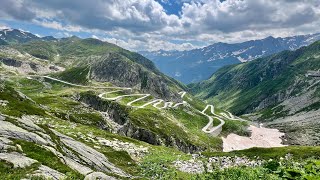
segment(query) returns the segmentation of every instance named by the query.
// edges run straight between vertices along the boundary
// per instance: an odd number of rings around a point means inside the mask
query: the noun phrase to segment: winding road
[[[214,136],[218,136],[221,132],[222,131],[222,127],[225,123],[226,122],[222,119],[226,118],[229,120],[243,121],[247,121],[240,118],[236,117],[231,113],[227,111],[225,112],[227,113],[221,113],[220,112],[221,116],[215,113],[214,110],[214,106],[212,105],[207,105],[204,110],[200,112],[202,114],[208,117],[209,121],[207,125],[204,127],[202,129],[203,132],[210,134]],[[213,125],[213,121],[215,117],[217,119],[221,122],[220,123],[219,125],[214,127]],[[214,114],[214,117],[211,116],[205,113],[208,108],[210,108],[210,111],[213,116]]]
[[[69,85],[77,87],[89,88],[98,89],[119,89],[117,90],[102,93],[98,95],[101,98],[106,100],[117,101],[121,100],[122,98],[129,97],[141,96],[141,97],[127,103],[126,105],[131,107],[138,108],[144,108],[149,105],[154,105],[152,106],[158,109],[175,108],[186,103],[185,101],[178,103],[174,104],[174,102],[165,102],[161,99],[154,99],[142,105],[138,106],[133,106],[132,104],[147,98],[151,96],[151,94],[133,94],[121,95],[114,97],[103,97],[108,94],[120,92],[124,92],[128,90],[132,91],[132,88],[120,87],[115,86],[107,87],[103,87],[87,86],[75,84],[61,80],[47,76],[39,76],[50,80],[51,80],[55,81]],[[181,97],[182,98],[184,97],[186,93],[185,91],[182,91],[178,93]],[[162,103],[163,101],[165,106],[162,107],[158,107],[158,105]]]
[[[166,102],[162,99],[153,99],[139,106],[134,106],[133,104],[137,102],[141,101],[149,97],[151,97],[151,94],[129,94],[121,95],[113,97],[104,97],[109,94],[124,92],[129,90],[132,91],[132,88],[120,87],[115,86],[107,87],[103,87],[87,86],[75,84],[54,78],[47,76],[38,76],[36,77],[41,77],[69,85],[77,87],[79,87],[97,89],[115,89],[117,90],[105,92],[98,95],[101,99],[109,100],[114,101],[118,101],[126,97],[140,97],[127,103],[126,105],[135,108],[144,108],[150,105],[158,109],[175,108],[182,105],[186,105],[188,103],[185,101],[175,104],[172,101]],[[210,134],[214,136],[218,136],[221,132],[222,131],[222,127],[225,123],[224,118],[226,118],[230,120],[245,121],[243,119],[236,117],[231,113],[227,111],[224,112],[219,115],[214,112],[214,106],[212,105],[207,105],[203,111],[199,111],[202,115],[206,116],[209,120],[208,124],[202,128],[202,131],[206,133]],[[221,123],[217,126],[213,126],[214,118],[219,120]],[[178,93],[182,99],[186,94],[186,91],[182,91]],[[208,108],[210,108],[210,111],[213,116],[209,115],[205,113]],[[161,103],[162,104],[163,102],[163,107],[159,107]]]
[[[77,87],[89,88],[96,89],[115,89],[128,90],[132,90],[132,88],[120,87],[115,86],[109,87],[104,87],[106,86],[101,87],[91,86],[85,86],[71,83],[61,80],[47,76],[36,76],[36,75],[33,77],[40,77],[55,81],[63,83],[69,85]],[[29,78],[32,76],[27,77]]]

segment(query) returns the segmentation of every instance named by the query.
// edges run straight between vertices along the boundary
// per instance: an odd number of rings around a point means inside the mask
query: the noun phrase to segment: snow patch
[[[179,72],[175,72],[175,76],[177,77],[181,77],[182,74]]]
[[[274,129],[260,127],[260,128],[254,126],[250,126],[249,129],[252,133],[251,132],[251,137],[245,137],[234,134],[230,134],[225,138],[222,137],[223,143],[223,151],[226,152],[231,152],[229,151],[248,149],[254,147],[262,147],[266,148],[277,147],[283,147],[282,141],[281,137],[285,134],[278,131],[280,130]]]
[[[247,60],[239,56],[238,55],[237,59],[242,62],[247,62]]]

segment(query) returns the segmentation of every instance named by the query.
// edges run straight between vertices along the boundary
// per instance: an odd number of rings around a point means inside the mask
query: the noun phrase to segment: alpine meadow
[[[320,180],[320,0],[289,1],[285,0],[152,0],[47,0],[0,0],[0,180],[115,180],[119,179],[186,180]]]

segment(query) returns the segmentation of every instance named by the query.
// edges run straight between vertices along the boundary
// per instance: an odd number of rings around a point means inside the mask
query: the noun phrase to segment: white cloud
[[[4,24],[0,24],[0,29],[9,29],[10,27]]]
[[[186,50],[190,50],[195,48],[199,48],[199,46],[195,46],[190,43],[185,43],[177,44],[166,41],[159,39],[153,39],[153,38],[145,40],[141,40],[131,39],[125,40],[114,38],[104,38],[93,35],[92,38],[100,39],[100,40],[115,44],[126,49],[136,51],[154,51],[162,49],[163,50],[169,50],[167,51],[174,50],[179,50],[181,51]]]
[[[84,31],[99,35],[99,37],[110,37],[108,40],[126,48],[133,50],[140,50],[143,48],[155,50],[160,48],[169,50],[174,49],[183,50],[198,47],[188,42],[197,42],[197,44],[206,44],[220,41],[225,42],[238,42],[246,40],[261,38],[268,36],[288,36],[298,34],[314,33],[319,31],[320,21],[320,0],[223,0],[180,0],[178,1],[162,0],[163,4],[173,2],[183,4],[182,9],[179,15],[168,15],[166,11],[159,3],[154,0],[77,0],[56,0],[52,1],[40,0],[2,0],[0,10],[0,18],[5,19],[14,19],[28,21],[46,27],[69,32],[80,32]],[[180,44],[174,44],[175,40],[179,40]]]
[[[63,31],[78,32],[82,31],[86,31],[85,29],[79,26],[67,25],[63,25],[59,22],[55,21],[51,21],[45,20],[44,19],[40,21],[38,20],[37,20],[32,21],[36,24],[40,25],[44,27],[55,29]]]

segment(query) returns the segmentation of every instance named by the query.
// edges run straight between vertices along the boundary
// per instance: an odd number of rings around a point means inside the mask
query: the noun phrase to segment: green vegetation
[[[0,99],[3,100],[8,101],[8,103],[5,107],[1,108],[0,107],[0,112],[9,115],[17,117],[20,117],[25,114],[28,115],[40,115],[44,116],[46,112],[37,105],[30,100],[26,98],[25,98],[11,87],[7,85],[3,84],[3,86],[0,86]]]
[[[225,123],[222,128],[222,134],[223,136],[227,136],[228,134],[233,133],[242,136],[250,136],[250,132],[247,130],[248,126],[248,123],[244,121],[225,120]]]
[[[302,146],[286,146],[288,147],[267,148],[252,148],[245,150],[236,151],[228,152],[207,152],[203,153],[203,155],[210,156],[245,156],[250,158],[254,158],[258,157],[261,159],[269,160],[270,159],[278,159],[282,157],[284,157],[288,154],[294,155],[293,156],[293,158],[297,160],[303,160],[309,158],[316,158],[320,157],[320,147]]]
[[[198,100],[200,99],[194,98],[192,96],[188,94],[186,94],[183,99],[184,101],[188,102],[191,106],[200,111],[205,110],[203,109],[207,106],[206,105],[203,101]]]
[[[236,114],[244,114],[252,111],[259,106],[262,101],[268,99],[270,103],[266,103],[266,108],[270,107],[271,108],[280,102],[277,97],[282,96],[289,96],[291,97],[301,93],[311,85],[307,82],[311,79],[305,76],[307,71],[320,69],[320,64],[319,57],[317,55],[320,49],[320,42],[317,42],[307,47],[304,47],[296,51],[285,51],[275,55],[259,59],[246,63],[224,67],[219,70],[209,79],[197,84],[193,84],[189,86],[197,96],[217,105],[219,107],[227,108],[232,112]],[[278,110],[272,115],[273,111],[265,112],[265,116],[270,117],[270,116],[275,117],[285,116],[287,112],[278,112]],[[293,91],[288,92],[289,88]]]
[[[320,179],[320,147],[310,147],[292,146],[277,148],[256,148],[225,153],[221,152],[222,142],[221,137],[213,137],[201,130],[209,121],[207,117],[200,113],[210,103],[215,104],[215,114],[228,113],[216,106],[226,107],[238,114],[254,111],[266,98],[265,107],[260,112],[260,121],[287,116],[290,112],[283,106],[276,106],[277,100],[284,96],[296,96],[315,82],[305,78],[306,71],[320,68],[319,58],[320,42],[294,52],[285,51],[276,55],[237,65],[224,67],[212,76],[209,80],[188,86],[205,101],[201,101],[188,94],[182,99],[192,106],[182,106],[160,110],[151,106],[141,109],[125,106],[129,102],[135,100],[141,96],[127,96],[118,101],[110,101],[99,98],[97,95],[111,90],[91,88],[89,86],[113,86],[112,84],[137,88],[134,93],[146,93],[151,89],[154,95],[132,104],[134,106],[139,106],[159,97],[167,100],[176,96],[185,86],[171,78],[165,76],[157,70],[152,62],[140,55],[123,49],[115,45],[93,39],[81,39],[74,36],[56,41],[33,41],[22,44],[12,43],[9,47],[20,50],[21,54],[0,53],[0,57],[9,58],[48,65],[53,63],[65,67],[66,71],[49,75],[71,83],[87,85],[88,87],[76,87],[36,76],[26,77],[0,66],[0,73],[14,76],[4,77],[0,84],[0,98],[4,103],[0,107],[0,113],[12,116],[37,115],[29,118],[44,131],[38,132],[37,128],[29,127],[14,118],[4,119],[21,128],[41,136],[45,139],[47,134],[55,145],[50,146],[66,156],[67,150],[80,157],[78,153],[66,147],[53,132],[53,129],[104,154],[111,163],[134,177],[145,179],[233,179],[239,180],[272,179]],[[18,150],[10,147],[8,151],[17,151],[39,162],[23,169],[14,167],[8,162],[0,161],[0,179],[22,179],[36,170],[42,164],[67,175],[68,179],[83,179],[83,176],[65,164],[53,153],[44,147],[31,142],[16,140],[14,135],[11,140]],[[190,174],[178,171],[174,164],[176,160],[185,161],[192,159],[190,153],[196,153],[200,151],[202,156],[196,157],[206,165],[211,156],[245,156],[253,160],[260,159],[265,161],[261,167],[231,167],[222,170],[218,164],[212,164],[213,172],[208,172],[206,166],[203,174]],[[232,133],[248,137],[247,122],[233,121],[223,117],[225,124],[220,135],[225,136]],[[133,92],[121,91],[108,94],[104,97],[113,97],[132,94]],[[320,109],[320,104],[316,102],[298,112]],[[138,152],[130,148],[134,147],[147,148],[149,152]],[[112,141],[112,144],[105,145],[98,140]],[[213,126],[219,125],[220,121],[214,117]],[[319,89],[313,95],[320,98]],[[209,108],[205,113],[214,116]],[[43,179],[43,177],[31,177],[31,179]],[[24,54],[24,52],[30,53],[33,57]],[[94,80],[107,81],[102,83]],[[19,144],[24,152],[19,150]],[[126,149],[119,146],[130,147]],[[164,106],[163,102],[158,106]],[[96,169],[88,165],[92,169]]]
[[[20,140],[13,141],[17,144],[21,145],[23,151],[27,156],[40,162],[40,163],[67,175],[69,179],[80,179],[84,178],[82,175],[68,167],[68,166],[62,163],[60,159],[51,152],[31,142],[24,141]]]
[[[313,110],[317,110],[320,109],[320,102],[316,102],[314,103],[309,106],[302,109],[298,111],[297,112],[297,113],[302,112],[308,112]]]
[[[27,177],[25,176],[28,174],[29,174],[38,169],[39,165],[39,163],[36,163],[28,167],[24,168],[15,168],[14,169],[13,164],[3,161],[0,161],[0,179],[7,180],[19,180]],[[44,180],[44,178],[40,178],[36,179],[36,177],[34,177],[30,179],[33,180]]]
[[[194,112],[194,114],[189,114],[183,110],[179,109],[169,110],[165,113],[161,113],[158,109],[138,109],[130,112],[129,117],[133,124],[141,128],[144,128],[149,130],[158,136],[166,138],[169,137],[173,138],[184,143],[188,146],[195,145],[202,148],[206,149],[217,150],[221,149],[221,139],[213,137],[201,131],[202,127],[207,124],[208,120],[207,117],[201,115]]]
[[[268,180],[287,179],[320,179],[320,162],[318,159],[320,150],[319,147],[302,147],[288,146],[290,147],[276,148],[272,148],[268,149],[264,148],[254,148],[247,150],[237,151],[226,153],[213,152],[201,153],[207,157],[218,156],[247,156],[254,160],[261,159],[265,160],[262,166],[254,167],[233,167],[222,169],[216,164],[212,164],[213,168],[213,172],[206,171],[201,174],[189,174],[178,171],[172,166],[172,163],[176,157],[169,155],[166,158],[166,153],[157,153],[146,157],[144,162],[141,165],[141,173],[144,177],[157,179],[161,178],[166,179],[183,179],[206,180],[212,179],[249,180],[264,179]],[[180,155],[180,160],[187,160],[191,157]],[[178,155],[173,152],[172,154]]]
[[[271,107],[264,109],[259,112],[262,116],[258,119],[261,121],[267,121],[272,119],[273,118],[277,118],[284,117],[289,114],[288,110],[283,110],[284,106],[274,106],[276,107]]]
[[[139,127],[148,129],[160,136],[174,135],[175,137],[180,139],[184,139],[188,136],[186,132],[182,130],[183,131],[178,131],[176,130],[181,128],[180,127],[169,119],[168,119],[163,115],[161,114],[159,110],[142,109],[138,109],[131,112],[130,111],[129,117],[135,125]]]
[[[26,43],[17,45],[17,44],[11,46],[16,47],[21,50],[27,52],[33,56],[41,59],[50,60],[54,60],[54,56],[59,53],[52,42],[40,41],[33,41]]]
[[[74,67],[64,71],[63,72],[56,75],[58,78],[59,79],[72,83],[77,84],[83,84],[83,85],[87,84],[89,80],[88,78],[90,67]]]
[[[314,180],[320,178],[320,161],[314,160],[310,160],[302,162],[295,162],[290,160],[284,160],[276,161],[272,160],[265,163],[263,167],[254,167],[256,168],[242,167],[229,168],[222,170],[218,170],[211,173],[207,173],[199,175],[194,179],[222,179],[239,180],[237,179],[244,180],[249,180],[264,179],[268,180],[287,179],[301,179]]]

